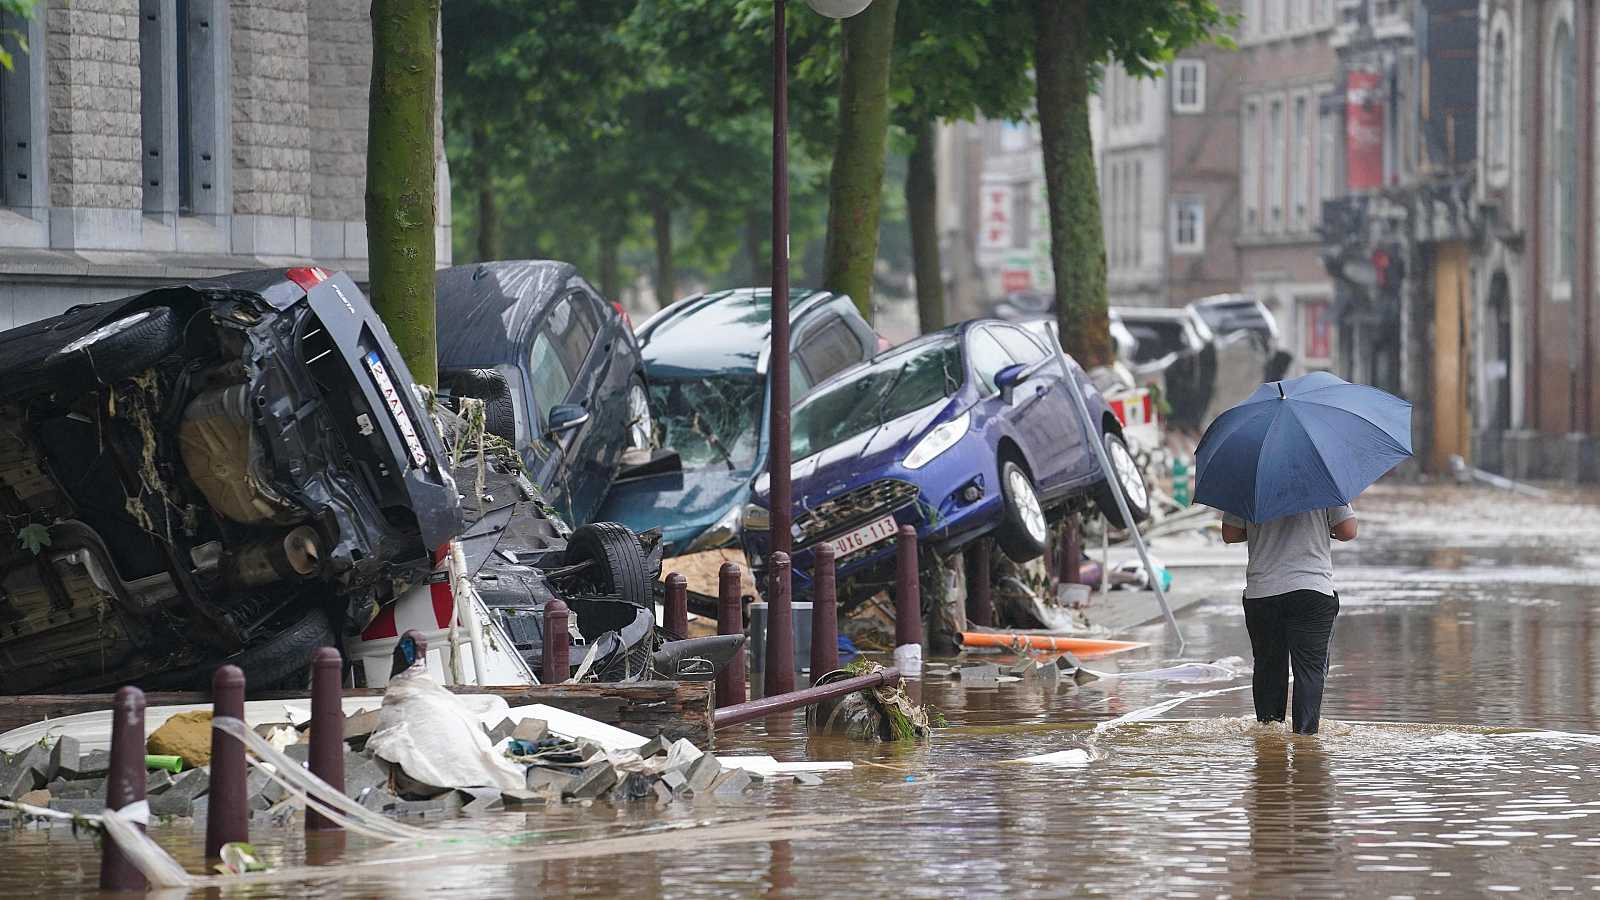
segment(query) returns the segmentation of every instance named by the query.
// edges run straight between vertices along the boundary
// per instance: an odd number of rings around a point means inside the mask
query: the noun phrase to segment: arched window
[[[1577,119],[1577,72],[1576,49],[1570,25],[1564,21],[1557,25],[1551,44],[1550,63],[1551,68],[1549,113],[1550,179],[1548,232],[1550,236],[1550,284],[1555,296],[1561,299],[1570,298],[1577,248],[1576,205],[1578,144]]]
[[[1494,26],[1489,58],[1487,91],[1484,126],[1486,134],[1490,175],[1498,180],[1502,179],[1509,165],[1510,123],[1510,67],[1507,29],[1503,19],[1497,19]]]

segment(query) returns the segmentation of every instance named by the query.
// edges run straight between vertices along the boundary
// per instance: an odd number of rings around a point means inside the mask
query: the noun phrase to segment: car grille
[[[882,479],[831,498],[805,511],[794,520],[798,545],[804,545],[832,532],[863,524],[875,518],[914,502],[919,497],[919,488],[914,484],[896,479]]]

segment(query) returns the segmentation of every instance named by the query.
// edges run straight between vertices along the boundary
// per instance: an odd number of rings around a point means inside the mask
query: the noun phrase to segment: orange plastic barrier
[[[1145,647],[1148,643],[999,632],[965,632],[960,635],[964,645],[972,647],[991,647],[1063,652],[1070,652],[1082,658],[1104,656]]]

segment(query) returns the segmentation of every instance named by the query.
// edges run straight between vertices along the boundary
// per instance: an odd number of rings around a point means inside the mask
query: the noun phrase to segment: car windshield
[[[731,471],[746,471],[755,465],[761,426],[764,379],[752,371],[747,374],[721,374],[688,378],[652,378],[650,383],[651,405],[655,415],[658,445],[675,449],[684,467],[724,467]]]
[[[836,384],[823,389],[795,410],[792,422],[792,451],[795,458],[802,458],[825,450],[896,418],[951,396],[965,381],[959,342],[953,335],[886,354]]]

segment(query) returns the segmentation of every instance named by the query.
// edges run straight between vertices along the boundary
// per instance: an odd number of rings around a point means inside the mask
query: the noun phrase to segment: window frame
[[[1546,227],[1550,236],[1547,268],[1550,298],[1557,302],[1570,302],[1574,290],[1578,244],[1578,225],[1575,199],[1579,174],[1577,164],[1579,134],[1578,121],[1582,114],[1578,101],[1577,35],[1570,18],[1558,14],[1552,28],[1547,70],[1549,95],[1547,110],[1548,181]]]
[[[1514,98],[1511,89],[1514,53],[1507,16],[1503,9],[1495,13],[1490,26],[1489,63],[1485,68],[1485,109],[1484,132],[1487,143],[1485,158],[1487,179],[1492,187],[1503,188],[1509,181]]]
[[[1263,223],[1265,233],[1278,234],[1284,231],[1287,221],[1285,200],[1287,149],[1285,123],[1286,104],[1284,95],[1278,94],[1268,98],[1264,141],[1263,190],[1266,214]]]
[[[1262,231],[1262,202],[1261,163],[1262,133],[1261,101],[1251,96],[1244,101],[1241,117],[1241,200],[1242,214],[1241,231],[1246,234],[1256,234]]]
[[[989,333],[990,329],[986,327],[971,329],[962,351],[970,374],[979,390],[980,397],[987,399],[997,396],[1000,392],[993,379],[1000,370],[1013,363],[1009,352],[997,337]],[[1007,362],[986,376],[979,368],[975,346],[980,339],[988,339],[1000,352],[1000,357]]]
[[[1206,232],[1205,198],[1201,195],[1180,195],[1172,198],[1169,205],[1171,254],[1176,255],[1200,255],[1205,252]],[[1194,211],[1193,234],[1188,241],[1183,239],[1185,211]]]
[[[1310,173],[1312,162],[1312,145],[1311,97],[1307,91],[1293,93],[1289,106],[1289,126],[1288,197],[1286,205],[1288,216],[1288,230],[1297,233],[1305,232],[1311,225],[1311,202]]]
[[[1172,93],[1173,112],[1180,114],[1204,114],[1206,107],[1206,66],[1204,60],[1194,59],[1180,59],[1173,62]],[[1184,97],[1185,74],[1192,76],[1191,85],[1195,96],[1187,101]]]

